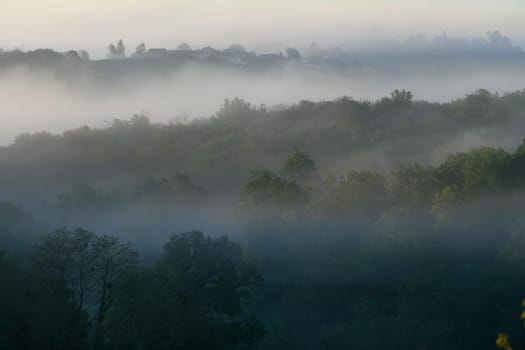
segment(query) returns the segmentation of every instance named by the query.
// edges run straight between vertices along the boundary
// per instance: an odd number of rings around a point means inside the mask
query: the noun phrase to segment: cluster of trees
[[[72,215],[85,215],[102,214],[108,211],[131,205],[141,205],[160,210],[164,207],[171,208],[176,207],[180,209],[202,203],[208,197],[205,190],[192,182],[187,174],[180,172],[170,175],[154,175],[146,177],[130,186],[127,191],[117,192],[106,192],[95,186],[85,183],[77,183],[68,190],[59,194],[56,201],[56,207],[60,214],[67,216]]]
[[[103,129],[80,128],[57,135],[42,133],[20,135],[14,144],[0,149],[0,194],[28,211],[7,203],[0,204],[0,249],[6,252],[0,258],[0,348],[195,349],[376,349],[381,348],[492,349],[498,332],[507,332],[516,349],[525,345],[525,334],[519,320],[519,308],[525,292],[525,226],[521,209],[525,204],[525,142],[520,143],[524,130],[525,92],[518,92],[501,96],[482,90],[457,101],[443,104],[414,101],[411,92],[400,90],[374,103],[346,98],[316,103],[306,101],[278,109],[256,106],[239,99],[228,100],[213,119],[173,125],[156,125],[143,116],[117,121]],[[482,129],[503,133],[516,144],[516,148],[479,147],[430,158],[438,148],[448,146],[456,137]],[[64,225],[110,227],[121,239],[95,234],[84,229],[46,231]],[[205,227],[212,237],[193,231],[172,236],[159,254],[164,233]],[[120,241],[131,241],[144,260],[138,260],[138,252]],[[386,167],[372,166],[382,161]]]
[[[11,51],[0,51],[0,68],[16,66],[24,66],[34,68],[43,66],[44,67],[49,67],[60,64],[83,63],[90,61],[90,54],[85,50],[69,50],[63,53],[48,49],[37,49],[30,51],[15,50]]]
[[[84,50],[70,50],[63,52],[58,52],[51,49],[39,49],[27,51],[21,49],[7,50],[0,49],[0,67],[2,64],[15,65],[24,65],[37,66],[61,63],[66,60],[72,62],[90,61],[90,56],[88,51]],[[145,42],[138,44],[135,50],[131,55],[127,55],[126,51],[126,47],[123,40],[119,39],[116,43],[111,43],[108,45],[106,58],[112,60],[120,60],[128,58],[144,58],[148,52]],[[243,56],[247,56],[258,57],[254,52],[249,52],[241,45],[235,44],[222,51],[211,48],[208,49],[218,54],[222,53]],[[298,49],[289,47],[285,49],[286,58],[292,61],[300,61],[302,57]],[[180,43],[174,51],[187,53],[193,51],[192,47],[187,43]],[[167,53],[168,49],[156,49]]]
[[[128,121],[117,120],[109,127],[98,129],[84,127],[55,135],[45,132],[19,135],[11,146],[0,148],[0,165],[4,170],[0,175],[0,189],[4,194],[16,187],[17,195],[26,190],[32,193],[36,192],[32,174],[39,173],[39,191],[42,183],[55,194],[76,183],[111,184],[124,174],[128,178],[142,178],[145,172],[158,175],[184,172],[204,188],[220,188],[222,192],[234,193],[253,169],[277,168],[295,146],[309,154],[323,164],[323,172],[341,172],[348,163],[354,168],[375,169],[384,172],[399,162],[419,161],[425,164],[435,163],[448,153],[482,145],[482,140],[507,147],[520,141],[525,128],[523,116],[525,93],[521,91],[500,96],[481,90],[464,98],[448,103],[434,103],[414,101],[410,92],[398,91],[375,102],[361,101],[345,98],[317,103],[304,101],[290,107],[274,108],[253,105],[239,99],[228,100],[214,118],[184,123],[163,125],[151,123],[143,116],[137,116]]]
[[[442,220],[445,213],[451,214],[460,206],[498,196],[512,196],[515,200],[522,199],[522,190],[525,186],[525,140],[515,151],[510,153],[502,149],[484,147],[449,155],[441,164],[434,166],[417,163],[400,164],[393,169],[391,176],[384,176],[376,172],[366,170],[362,171],[350,170],[337,177],[329,173],[325,179],[321,179],[316,165],[313,159],[296,149],[287,159],[280,174],[267,170],[254,171],[242,190],[241,199],[247,206],[257,207],[261,206],[286,207],[312,215],[320,214],[324,217],[334,215],[354,215],[362,217],[366,212],[373,216],[392,206],[413,207],[430,211]]]
[[[225,237],[212,239],[197,231],[174,235],[165,245],[163,254],[154,266],[139,266],[137,252],[114,237],[99,235],[80,228],[74,230],[60,229],[42,236],[25,262],[0,252],[0,306],[0,347],[7,350],[30,349],[160,349],[186,348],[191,349],[229,349],[246,347],[258,343],[264,334],[264,328],[249,309],[250,297],[263,281],[254,267],[243,260],[240,248]]]
[[[418,35],[409,37],[399,46],[405,49],[412,50],[432,49],[445,50],[480,51],[507,52],[520,52],[522,48],[514,45],[509,37],[502,35],[501,32],[496,30],[487,32],[485,37],[481,37],[470,40],[465,38],[451,37],[446,32],[429,40],[425,35]]]
[[[508,329],[517,348],[525,342],[519,311],[524,288],[525,232],[521,209],[525,203],[523,175],[525,142],[512,152],[487,147],[450,155],[439,165],[406,164],[398,166],[388,178],[371,171],[349,171],[338,177],[328,176],[322,181],[311,157],[295,149],[280,171],[261,170],[253,173],[241,192],[240,200],[252,215],[238,238],[257,262],[266,282],[266,290],[263,299],[278,324],[264,341],[266,348],[307,349],[385,348],[492,349],[497,332]]]
[[[122,59],[126,58],[126,51],[124,43],[121,38],[116,44],[111,43],[108,47],[107,59]],[[233,44],[222,51],[223,54],[229,54],[240,57],[246,56],[257,57],[256,52],[249,52],[241,45],[237,44]],[[289,47],[285,49],[286,58],[287,58],[293,61],[300,61],[302,57],[300,53],[296,48]],[[131,57],[139,58],[140,57],[144,57],[147,52],[146,45],[145,43],[140,43]],[[193,51],[192,47],[187,43],[181,43],[176,47],[175,51],[187,53]],[[209,51],[213,51],[218,54],[221,53],[221,51],[209,47]],[[158,50],[168,52],[168,49],[156,49]],[[281,51],[280,56],[284,58]],[[203,49],[207,50],[208,48]]]
[[[117,82],[129,85],[129,79],[137,76],[150,77],[154,74],[158,77],[165,77],[167,73],[176,72],[182,66],[190,65],[201,68],[230,69],[257,76],[262,72],[280,73],[285,68],[298,73],[315,74],[321,72],[329,76],[346,77],[353,81],[359,78],[375,79],[379,76],[398,79],[409,76],[419,78],[423,76],[432,79],[438,76],[463,76],[467,73],[479,75],[522,70],[525,56],[522,49],[514,45],[510,39],[497,31],[490,31],[485,37],[472,40],[444,35],[428,38],[423,35],[412,36],[401,42],[393,40],[373,43],[362,49],[347,49],[339,47],[321,48],[314,43],[308,48],[299,49],[280,45],[271,45],[264,48],[265,54],[257,54],[237,44],[221,50],[211,47],[196,49],[185,43],[178,45],[175,50],[164,48],[147,48],[145,43],[138,44],[133,52],[122,40],[109,44],[105,59],[89,61],[89,53],[84,50],[71,50],[62,53],[47,49],[40,49],[25,51],[23,49],[5,50],[0,49],[0,72],[6,68],[21,67],[56,75],[65,83],[76,83],[81,87],[88,81],[96,84],[97,88],[107,88]]]
[[[525,168],[525,142],[512,152],[486,147],[451,155],[438,165],[402,164],[387,177],[372,171],[350,170],[339,176],[323,175],[312,157],[295,148],[278,170],[256,170],[238,193],[237,221],[230,240],[224,237],[210,238],[197,231],[174,235],[151,262],[138,264],[137,252],[114,237],[98,235],[82,229],[63,229],[41,236],[28,258],[17,263],[12,256],[2,255],[0,267],[5,272],[0,289],[7,312],[0,316],[0,323],[9,324],[0,333],[5,348],[43,348],[151,349],[176,348],[223,349],[242,348],[265,349],[427,348],[440,349],[462,348],[491,349],[498,332],[508,332],[515,347],[525,344],[525,336],[519,321],[519,308],[525,288],[525,230],[521,210],[525,202],[523,175]],[[172,177],[158,177],[145,183],[167,193],[184,183],[185,190],[201,192],[184,174]],[[0,206],[2,232],[28,217],[11,205]],[[83,189],[84,196],[96,199],[98,191]],[[10,293],[6,286],[15,286],[20,293]],[[206,224],[204,215],[196,223]],[[25,306],[21,298],[32,298]],[[154,240],[154,228],[147,236]],[[43,321],[38,315],[52,315]],[[44,336],[48,344],[37,343]]]
[[[126,58],[126,50],[122,39],[120,39],[117,43],[116,45],[112,43],[108,46],[108,52],[107,57],[111,59],[121,59]]]
[[[26,252],[33,242],[33,239],[37,231],[37,224],[30,213],[7,202],[0,202],[0,249],[14,253],[19,253]]]

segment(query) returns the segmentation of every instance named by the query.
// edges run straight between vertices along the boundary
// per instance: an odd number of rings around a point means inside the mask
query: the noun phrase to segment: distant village
[[[128,57],[133,58],[180,58],[221,61],[239,65],[246,65],[254,61],[265,62],[276,62],[284,60],[291,61],[301,61],[305,57],[307,61],[318,61],[324,59],[335,59],[343,57],[357,50],[345,49],[340,47],[320,48],[316,43],[312,43],[306,48],[298,49],[291,47],[278,47],[271,53],[257,54],[253,51],[248,51],[242,45],[234,44],[222,51],[209,46],[195,50],[187,43],[179,44],[176,49],[158,48],[147,48],[143,42],[136,48],[134,53]],[[459,52],[486,52],[510,53],[523,52],[519,46],[515,46],[509,38],[504,36],[498,31],[488,31],[486,36],[472,39],[459,38],[450,36],[445,32],[430,39],[421,34],[408,37],[404,41],[390,40],[371,42],[369,46],[364,48],[365,51],[435,51],[448,52],[452,51]],[[119,40],[116,44],[109,44],[107,58],[114,59],[121,59],[126,58],[126,51],[123,41]]]
[[[274,43],[263,50],[251,51],[238,44],[234,44],[225,49],[220,50],[213,47],[193,48],[187,43],[182,43],[174,49],[156,47],[148,48],[143,42],[133,50],[127,49],[122,39],[110,44],[103,59],[91,59],[87,50],[71,50],[64,52],[58,52],[51,49],[38,49],[29,51],[19,48],[12,50],[0,50],[0,68],[22,65],[33,66],[57,66],[64,62],[80,63],[85,62],[99,62],[103,69],[111,61],[117,60],[130,63],[128,67],[149,66],[155,65],[160,69],[184,63],[205,63],[254,68],[267,68],[284,64],[294,65],[313,70],[334,72],[338,74],[342,72],[396,71],[397,67],[406,66],[412,68],[424,62],[447,68],[451,59],[458,61],[500,62],[502,64],[514,63],[525,64],[525,52],[508,38],[497,31],[489,31],[484,36],[472,39],[460,38],[449,35],[445,32],[440,35],[430,38],[422,34],[411,36],[402,41],[392,40],[369,41],[361,46],[348,46],[344,48],[338,46],[322,47],[314,43],[299,49],[279,43]],[[425,60],[417,59],[425,54]]]
[[[272,63],[285,60],[290,61],[301,61],[301,55],[297,49],[293,48],[287,48],[282,52],[262,54],[257,55],[255,52],[246,50],[243,46],[235,44],[223,50],[216,49],[210,46],[198,49],[192,49],[190,45],[186,43],[178,45],[176,49],[158,48],[146,48],[146,44],[140,44],[131,55],[127,56],[125,47],[123,41],[119,40],[116,44],[109,44],[107,58],[110,59],[123,59],[127,58],[138,59],[175,59],[198,60],[205,60],[219,62],[225,62],[237,65],[247,65],[254,62]]]

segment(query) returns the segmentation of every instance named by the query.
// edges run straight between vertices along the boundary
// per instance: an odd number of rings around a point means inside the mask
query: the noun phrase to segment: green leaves
[[[247,183],[244,187],[241,193],[241,200],[243,204],[248,205],[260,206],[269,208],[272,206],[277,207],[283,207],[299,205],[303,195],[301,188],[293,181],[289,181],[282,177],[268,170],[253,171]]]
[[[284,165],[283,171],[283,175],[287,180],[296,182],[303,185],[314,184],[319,181],[319,176],[316,165],[313,159],[304,153],[295,148],[292,154],[289,156]]]
[[[73,231],[63,228],[43,236],[34,250],[32,258],[35,269],[40,272],[50,284],[52,293],[57,298],[62,299],[70,305],[78,313],[92,316],[91,322],[93,329],[93,343],[95,348],[100,348],[104,344],[103,328],[107,319],[107,314],[113,305],[116,294],[121,286],[125,276],[133,270],[137,263],[137,253],[127,244],[120,243],[118,238],[98,234],[79,228]]]
[[[117,298],[116,307],[112,315],[113,337],[118,340],[133,339],[132,345],[137,348],[160,349],[184,348],[193,349],[225,349],[238,348],[258,342],[265,333],[258,320],[246,310],[245,306],[255,288],[259,286],[261,278],[253,266],[244,261],[240,247],[225,237],[213,239],[199,231],[192,231],[173,235],[164,247],[164,253],[154,270],[145,269],[131,276],[124,285],[124,293]],[[124,342],[120,348],[128,348]]]

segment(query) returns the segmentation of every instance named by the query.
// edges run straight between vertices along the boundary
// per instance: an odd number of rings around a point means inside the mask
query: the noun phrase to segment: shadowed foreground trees
[[[73,231],[61,229],[45,235],[35,249],[33,255],[34,268],[47,280],[55,297],[67,301],[78,315],[83,315],[89,319],[93,348],[98,349],[104,348],[104,331],[108,313],[112,308],[116,295],[121,287],[124,279],[137,265],[137,253],[127,244],[121,244],[117,238],[104,235],[98,235],[80,228]],[[71,324],[71,320],[65,319],[64,324]],[[67,335],[67,331],[61,332]]]
[[[0,253],[0,348],[7,350],[34,349],[51,350],[60,349],[82,349],[86,348],[87,335],[86,331],[87,319],[84,314],[79,312],[63,294],[58,293],[56,286],[37,272],[25,269],[21,263],[1,252]]]
[[[253,212],[256,207],[263,220],[248,221],[239,238],[249,249],[265,278],[265,302],[275,308],[271,313],[275,326],[264,341],[263,349],[444,349],[491,349],[497,331],[508,330],[517,348],[521,348],[525,341],[523,330],[513,324],[519,316],[514,312],[523,297],[525,286],[523,216],[522,210],[525,200],[523,175],[525,167],[523,143],[513,152],[486,147],[450,155],[440,164],[429,166],[413,163],[401,165],[388,176],[369,171],[349,171],[338,177],[329,175],[317,188],[292,204],[279,203],[275,183],[289,182],[267,169],[259,172],[279,181],[261,181],[261,176],[251,176],[241,192],[241,201]],[[268,205],[281,208],[268,218],[266,209]],[[284,209],[296,209],[296,216],[289,216]],[[306,189],[296,184],[302,194]]]
[[[115,308],[112,320],[116,349],[236,349],[247,348],[258,342],[264,334],[262,326],[245,307],[255,289],[261,286],[262,281],[254,266],[244,263],[240,248],[225,237],[214,239],[205,236],[200,232],[196,231],[174,235],[165,245],[162,257],[153,269],[144,269],[129,276]]]
[[[26,154],[24,162],[31,170],[33,151],[54,144],[49,153],[66,150],[79,157],[89,147],[71,148],[77,141],[97,138],[127,154],[143,157],[142,151],[127,153],[128,146],[151,144],[155,157],[145,156],[140,178],[129,172],[128,184],[119,191],[98,188],[106,183],[94,180],[93,184],[74,187],[59,200],[62,217],[75,223],[75,214],[86,214],[86,221],[101,226],[112,225],[120,236],[148,243],[135,247],[148,251],[172,224],[182,228],[206,226],[214,233],[228,230],[243,249],[226,238],[210,238],[197,231],[174,235],[158,253],[146,254],[149,264],[140,265],[132,248],[116,239],[83,230],[58,230],[41,238],[32,255],[32,265],[4,254],[0,258],[0,349],[280,349],[284,350],[353,349],[492,349],[496,333],[507,331],[516,349],[525,346],[525,334],[516,322],[515,310],[525,295],[525,234],[522,209],[525,205],[525,141],[515,151],[486,147],[451,154],[432,166],[411,161],[383,173],[350,161],[340,162],[333,176],[329,167],[335,158],[318,156],[322,144],[329,153],[331,137],[341,132],[340,146],[360,135],[390,142],[415,132],[423,138],[430,120],[416,111],[445,109],[466,124],[476,124],[506,110],[502,106],[515,99],[518,106],[524,94],[499,97],[482,92],[444,107],[412,101],[410,94],[399,92],[383,103],[369,104],[348,100],[315,104],[305,102],[283,112],[290,118],[319,116],[322,122],[306,124],[326,127],[332,109],[348,111],[348,118],[339,119],[327,137],[311,137],[319,143],[306,146],[312,157],[295,148],[294,138],[306,137],[282,128],[262,129],[265,147],[271,148],[272,162],[265,162],[257,151],[257,134],[249,123],[267,123],[272,113],[232,101],[208,130],[205,122],[167,128],[147,122],[143,117],[100,130],[83,129],[60,137],[41,135],[23,137],[0,156],[14,167],[19,156]],[[14,240],[25,241],[23,223],[37,224],[13,205],[1,204],[0,209],[0,244],[7,252]],[[193,133],[203,136],[218,135],[223,127],[227,137],[202,143],[193,154],[189,136],[185,147],[169,148]],[[192,177],[180,172],[187,167],[176,161],[175,152],[184,153],[195,165],[187,168]],[[222,198],[221,189],[226,179],[235,183],[236,193]],[[230,168],[236,177],[228,178],[209,167],[210,163]],[[216,179],[215,186],[200,181],[199,168]],[[157,161],[179,168],[158,170],[152,164]],[[164,152],[174,155],[170,162],[155,158]],[[207,206],[219,211],[220,219],[214,222]],[[133,161],[114,153],[121,166]],[[277,134],[288,140],[284,146],[274,142]],[[243,166],[227,161],[226,154],[236,157]],[[42,161],[52,168],[63,169],[48,159]],[[48,213],[34,211],[35,221]],[[392,123],[381,116],[391,110]],[[162,139],[168,151],[153,142]],[[251,152],[237,153],[243,144]],[[337,127],[346,119],[349,129]],[[242,167],[260,169],[251,174]],[[259,288],[260,276],[264,276],[264,288]],[[234,214],[220,210],[225,204]],[[1,183],[12,184],[7,176]],[[87,162],[90,171],[97,168]]]
[[[8,350],[57,349],[71,350],[88,349],[239,349],[252,347],[264,336],[264,329],[247,307],[254,291],[262,286],[262,279],[253,266],[245,262],[240,248],[225,237],[213,239],[197,231],[175,235],[166,243],[162,257],[154,267],[139,267],[137,253],[127,244],[123,244],[116,238],[78,228],[74,230],[60,229],[43,236],[33,252],[30,264],[26,265],[0,252],[0,348]]]

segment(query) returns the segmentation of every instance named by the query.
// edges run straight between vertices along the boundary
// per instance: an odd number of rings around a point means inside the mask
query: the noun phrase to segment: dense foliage
[[[254,267],[244,262],[239,247],[226,238],[212,239],[199,232],[190,232],[173,236],[165,246],[163,255],[155,267],[138,267],[137,253],[114,237],[99,235],[79,228],[73,231],[61,229],[43,236],[33,251],[30,265],[25,266],[3,253],[0,256],[0,303],[2,310],[0,317],[0,345],[2,349],[169,349],[178,348],[201,349],[231,349],[255,344],[264,334],[264,330],[253,314],[246,311],[245,305],[254,289],[260,287],[261,280]]]
[[[178,172],[188,174],[194,183],[216,193],[237,193],[239,186],[254,169],[278,169],[295,146],[318,161],[321,173],[325,175],[329,172],[342,173],[349,168],[375,170],[385,174],[396,164],[416,161],[425,164],[436,164],[448,154],[472,148],[491,145],[508,149],[520,141],[525,130],[524,118],[525,92],[517,92],[500,96],[481,90],[462,99],[442,104],[413,100],[410,92],[398,91],[375,102],[357,101],[346,97],[335,100],[316,103],[304,101],[292,106],[280,108],[257,107],[238,99],[228,100],[214,118],[190,122],[164,125],[151,123],[145,116],[135,116],[129,121],[115,120],[111,126],[100,129],[85,127],[67,131],[60,136],[44,132],[19,135],[11,146],[0,148],[0,191],[6,195],[12,194],[18,199],[37,194],[55,195],[81,183],[112,188],[120,188],[141,182],[148,177],[172,176]],[[39,175],[36,181],[33,174]]]
[[[0,349],[371,349],[492,349],[498,332],[508,333],[514,348],[525,346],[525,334],[520,321],[520,304],[525,295],[525,226],[522,210],[525,204],[525,150],[523,117],[525,94],[521,92],[500,96],[483,91],[444,105],[414,101],[408,91],[398,91],[375,103],[347,99],[316,103],[306,102],[277,110],[255,107],[241,100],[228,101],[215,118],[185,124],[155,125],[141,115],[103,129],[82,128],[57,135],[43,133],[21,135],[13,145],[0,149],[2,195],[14,204],[0,203],[0,248],[7,253],[0,254]],[[494,147],[489,136],[485,147],[453,147],[462,136],[489,128],[492,136],[505,131],[513,146]],[[98,232],[113,231],[118,238],[96,234],[86,229],[48,229],[65,225],[94,228]],[[206,229],[209,237],[194,229]]]

